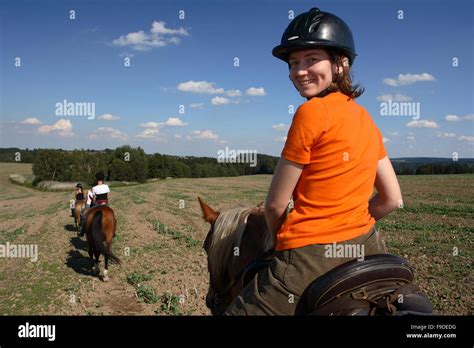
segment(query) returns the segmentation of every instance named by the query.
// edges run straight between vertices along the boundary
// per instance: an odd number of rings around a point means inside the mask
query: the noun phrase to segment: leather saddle
[[[430,301],[413,282],[413,270],[405,259],[391,254],[377,254],[368,256],[362,261],[353,260],[338,266],[312,282],[302,295],[295,314],[300,315],[329,315],[338,316],[342,315],[351,316],[384,315],[431,315],[433,307]]]

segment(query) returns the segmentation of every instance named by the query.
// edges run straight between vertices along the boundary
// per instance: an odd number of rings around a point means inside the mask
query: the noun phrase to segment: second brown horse
[[[99,258],[102,253],[105,259],[104,274],[102,280],[104,281],[108,281],[108,263],[109,259],[113,262],[117,264],[121,263],[120,259],[111,252],[112,240],[115,235],[116,229],[116,220],[114,212],[111,208],[105,205],[99,205],[88,210],[85,217],[84,229],[88,244],[88,251],[89,255],[94,261],[93,271],[97,272],[100,277]],[[93,258],[94,255],[95,261]]]

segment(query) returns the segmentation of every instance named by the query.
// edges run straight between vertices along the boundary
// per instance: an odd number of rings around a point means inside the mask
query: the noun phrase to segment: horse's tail
[[[105,241],[104,234],[102,228],[102,224],[103,212],[99,209],[94,215],[91,228],[91,232],[93,241],[95,248],[103,254],[107,256],[113,262],[120,264],[121,262],[119,258],[111,252],[111,250],[106,246]]]

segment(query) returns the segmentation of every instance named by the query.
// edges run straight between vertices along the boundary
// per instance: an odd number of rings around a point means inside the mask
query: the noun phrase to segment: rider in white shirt
[[[97,184],[90,190],[88,192],[87,197],[86,208],[91,208],[100,205],[108,205],[109,201],[109,195],[110,191],[109,186],[103,183],[105,179],[105,174],[102,172],[98,172],[96,175],[96,180]],[[84,225],[87,218],[87,214],[89,210],[88,209],[83,212],[80,234],[79,235],[80,237],[84,236],[85,231],[84,230]]]
[[[108,204],[108,199],[109,199],[108,195],[110,192],[109,186],[103,183],[105,179],[105,174],[102,172],[100,172],[96,174],[97,185],[92,188],[92,192],[94,196],[93,202],[94,206],[99,205]]]

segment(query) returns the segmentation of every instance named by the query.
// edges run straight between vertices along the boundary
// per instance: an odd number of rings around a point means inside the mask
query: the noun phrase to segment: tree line
[[[33,172],[36,182],[47,180],[58,181],[79,181],[92,184],[96,172],[103,171],[106,175],[106,180],[144,182],[148,179],[155,178],[189,178],[218,177],[263,174],[273,174],[279,158],[258,153],[256,166],[252,167],[247,163],[218,163],[217,158],[205,157],[173,156],[157,153],[147,155],[141,147],[136,148],[126,145],[115,149],[95,150],[76,150],[70,151],[59,149],[38,149],[0,148],[0,162],[10,162],[33,163]],[[402,160],[393,159],[392,163],[397,175],[446,174],[474,173],[474,159],[460,159],[456,162],[446,159],[411,158]]]
[[[272,174],[278,161],[277,157],[262,155],[257,155],[257,161],[256,166],[252,167],[247,163],[218,163],[217,158],[203,157],[189,157],[171,156],[157,153],[147,155],[141,147],[135,148],[127,145],[119,147],[114,150],[108,149],[103,151],[87,150],[77,150],[69,151],[58,149],[19,150],[10,148],[8,152],[0,150],[0,159],[9,162],[14,162],[15,153],[20,152],[21,156],[21,162],[31,161],[35,178],[35,183],[46,180],[57,181],[78,181],[93,184],[95,172],[102,171],[106,174],[106,181],[115,181],[144,182],[148,179],[155,178],[191,178],[214,177],[266,174]]]

